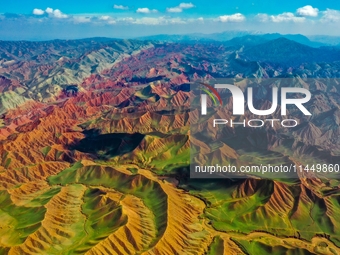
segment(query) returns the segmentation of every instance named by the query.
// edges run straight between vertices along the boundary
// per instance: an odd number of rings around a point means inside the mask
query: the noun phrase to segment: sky
[[[340,1],[332,0],[285,1],[271,0],[204,0],[180,1],[172,0],[168,1],[152,0],[139,1],[133,0],[99,0],[95,1],[83,0],[10,0],[0,6],[0,40],[34,40],[67,39],[93,37],[134,38],[147,35],[164,34],[213,33],[235,30],[269,33],[340,36]]]

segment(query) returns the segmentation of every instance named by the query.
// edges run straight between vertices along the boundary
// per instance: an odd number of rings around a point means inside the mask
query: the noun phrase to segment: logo
[[[215,106],[217,106],[217,102],[214,96],[215,95],[219,102],[222,107],[223,103],[220,95],[215,88],[207,84],[203,83],[198,83],[200,84],[206,87],[207,88],[201,88],[201,90],[202,90],[207,93],[207,94],[203,94],[201,94],[201,113],[202,115],[206,115],[207,111],[207,95],[208,93],[209,96],[212,100]]]
[[[233,115],[241,116],[245,114],[245,96],[242,90],[237,86],[229,84],[215,84],[214,87],[204,83],[199,83],[206,88],[201,89],[207,94],[201,94],[201,115],[207,115],[207,96],[208,94],[215,106],[217,106],[216,97],[222,107],[224,105],[220,95],[216,89],[226,89],[231,92],[233,100]],[[306,88],[286,87],[281,87],[280,91],[281,111],[282,116],[287,116],[287,105],[293,105],[299,109],[304,115],[308,116],[313,115],[302,105],[306,103],[311,99],[311,94]],[[262,110],[257,109],[254,107],[253,94],[253,87],[247,87],[247,100],[246,102],[249,110],[252,114],[260,116],[266,116],[272,114],[278,109],[279,90],[276,86],[272,88],[272,103],[270,109]],[[266,121],[271,122],[273,128],[275,121],[281,121],[278,119],[268,119],[264,120],[258,119],[253,119],[247,121],[248,127],[262,127]],[[294,119],[285,119],[280,122],[283,127],[294,127],[299,123]],[[214,127],[217,125],[230,123],[231,127],[234,120],[214,119]],[[292,93],[305,95],[301,98],[289,98],[288,95]],[[245,128],[246,124],[246,119],[241,122],[234,122],[234,124],[242,124]],[[294,123],[293,125],[289,125],[290,121]]]

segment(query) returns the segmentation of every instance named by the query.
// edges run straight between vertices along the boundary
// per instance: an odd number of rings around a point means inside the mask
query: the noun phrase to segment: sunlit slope
[[[203,212],[204,203],[180,190],[176,189],[173,183],[159,179],[146,170],[139,170],[137,174],[133,175],[127,170],[123,169],[119,170],[109,167],[96,165],[88,161],[85,166],[80,162],[47,179],[49,185],[41,184],[45,191],[37,191],[32,188],[32,194],[24,196],[20,199],[16,194],[21,192],[20,188],[14,189],[12,197],[3,190],[2,199],[9,207],[1,210],[4,227],[10,223],[14,229],[3,231],[1,246],[12,254],[137,254],[172,254],[176,251],[191,254],[198,253],[203,254],[207,248],[211,237],[198,218]],[[24,202],[25,206],[17,205]]]

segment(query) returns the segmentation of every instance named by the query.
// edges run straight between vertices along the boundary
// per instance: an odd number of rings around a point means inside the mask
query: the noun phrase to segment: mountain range
[[[340,180],[337,173],[329,174],[300,171],[286,178],[267,178],[253,174],[245,174],[237,178],[209,179],[190,178],[190,160],[193,154],[199,162],[221,162],[240,165],[279,164],[304,166],[317,162],[337,165],[340,155],[339,130],[340,116],[340,54],[336,47],[315,45],[301,36],[254,35],[240,34],[238,38],[225,36],[226,40],[171,41],[152,38],[145,40],[122,40],[106,38],[36,42],[20,41],[14,42],[0,41],[0,254],[227,254],[340,254]],[[261,128],[225,127],[218,133],[211,123],[213,118],[239,118],[232,115],[232,99],[228,90],[219,90],[224,104],[216,106],[209,101],[209,110],[203,122],[199,117],[200,111],[193,103],[199,101],[201,91],[190,85],[195,81],[215,82],[219,79],[226,79],[243,90],[251,86],[254,91],[254,104],[257,109],[267,109],[271,103],[271,86],[306,88],[312,93],[312,99],[304,105],[313,115],[307,118],[296,108],[288,108],[289,115],[300,123],[291,129],[267,125]],[[267,118],[281,119],[279,109]],[[258,118],[247,110],[244,118],[251,119]],[[204,143],[207,134],[213,143]]]
[[[226,31],[221,33],[205,34],[199,33],[179,35],[171,35],[165,34],[148,36],[136,38],[142,40],[154,40],[166,42],[207,42],[218,41],[220,42],[231,41],[231,43],[236,40],[243,40],[238,37],[242,37],[244,41],[246,40],[250,41],[254,40],[257,42],[263,42],[280,38],[282,37],[291,40],[313,47],[328,46],[340,45],[340,37],[332,36],[318,36],[320,35],[307,36],[300,34],[289,34],[269,33],[265,33],[249,31]]]

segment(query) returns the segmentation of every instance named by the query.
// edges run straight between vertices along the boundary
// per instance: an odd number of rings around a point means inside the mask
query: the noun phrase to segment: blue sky
[[[152,0],[144,1],[86,0],[51,0],[47,1],[37,0],[11,0],[0,6],[0,39],[7,40],[17,40],[24,39],[33,40],[79,38],[98,36],[128,38],[156,34],[181,34],[197,32],[202,33],[211,33],[232,30],[244,30],[257,31],[265,33],[299,33],[307,35],[319,34],[340,36],[340,1],[331,0],[285,1],[233,0],[223,1],[213,0],[205,1],[201,0],[185,1],[160,1]]]

